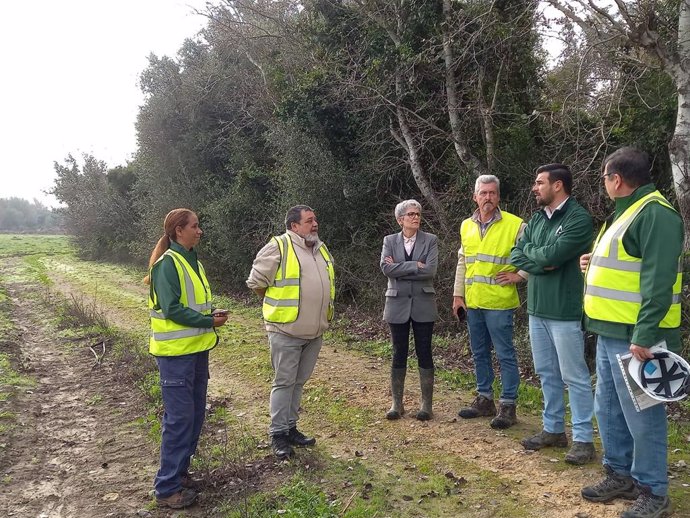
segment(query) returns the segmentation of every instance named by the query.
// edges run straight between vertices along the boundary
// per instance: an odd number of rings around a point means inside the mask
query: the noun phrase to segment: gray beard
[[[312,247],[319,241],[318,233],[314,232],[315,233],[310,233],[303,236],[306,245]]]

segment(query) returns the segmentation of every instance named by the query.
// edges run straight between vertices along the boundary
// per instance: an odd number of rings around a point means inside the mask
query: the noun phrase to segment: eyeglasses
[[[607,178],[609,179],[616,173],[612,173],[610,172],[608,173],[604,173],[601,177],[601,179],[606,180]]]
[[[409,212],[403,215],[406,216],[411,219],[414,218],[421,218],[421,213],[419,212]]]

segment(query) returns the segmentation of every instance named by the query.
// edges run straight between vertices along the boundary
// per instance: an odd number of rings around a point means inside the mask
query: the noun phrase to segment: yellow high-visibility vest
[[[466,269],[465,276],[465,301],[468,308],[493,309],[511,309],[519,306],[519,300],[515,284],[500,286],[494,277],[500,272],[507,271],[513,272],[517,270],[509,262],[509,256],[523,222],[519,217],[505,211],[501,211],[501,220],[491,224],[482,240],[478,223],[470,219],[463,220],[460,231],[461,242],[465,258]]]
[[[596,240],[586,273],[585,281],[584,310],[588,317],[599,320],[632,325],[636,324],[642,301],[640,290],[641,259],[628,254],[623,245],[623,238],[628,228],[648,203],[659,203],[673,210],[673,206],[656,190],[629,206],[608,228],[603,226]],[[679,260],[677,277],[673,286],[671,306],[659,325],[663,328],[675,328],[680,326],[681,316],[681,308],[680,304],[682,280],[681,265]]]
[[[177,356],[205,351],[214,347],[217,342],[217,335],[213,327],[205,328],[197,328],[185,326],[166,318],[158,304],[155,289],[151,289],[148,303],[151,320],[151,332],[149,344],[149,353],[155,356]],[[184,306],[209,316],[212,309],[212,300],[210,287],[202,264],[198,261],[199,275],[182,255],[172,249],[168,249],[157,262],[167,256],[172,258],[179,277],[181,291],[180,302]]]
[[[300,264],[289,235],[287,233],[272,238],[277,242],[281,257],[279,266],[277,270],[273,284],[267,288],[264,298],[262,309],[263,317],[266,322],[279,323],[288,323],[293,322],[298,318],[300,301]],[[334,308],[335,288],[333,259],[324,243],[318,249],[326,263],[330,287],[330,299],[327,317],[329,321],[333,318]]]

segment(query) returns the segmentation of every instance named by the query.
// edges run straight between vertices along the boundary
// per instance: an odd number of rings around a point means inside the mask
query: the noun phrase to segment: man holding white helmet
[[[624,147],[609,155],[604,161],[602,178],[608,195],[615,203],[615,213],[604,225],[595,243],[592,253],[583,255],[579,264],[586,275],[584,305],[586,329],[598,335],[597,350],[597,382],[595,398],[595,411],[605,452],[602,459],[607,476],[598,483],[582,489],[581,495],[590,501],[607,502],[617,498],[636,499],[632,505],[620,518],[661,518],[670,514],[671,504],[668,495],[667,458],[667,422],[665,405],[659,404],[637,411],[626,386],[616,356],[630,352],[639,361],[652,358],[651,347],[665,340],[669,351],[679,351],[681,347],[680,328],[680,296],[681,284],[680,261],[684,237],[682,220],[668,201],[659,193],[651,182],[649,155],[634,148]]]

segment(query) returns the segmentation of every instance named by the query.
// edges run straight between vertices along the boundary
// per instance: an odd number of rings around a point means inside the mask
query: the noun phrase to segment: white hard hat
[[[667,402],[677,401],[687,396],[690,391],[690,364],[679,355],[670,351],[655,352],[653,358],[640,361],[633,356],[628,366],[628,372],[635,381],[644,391],[648,395],[654,399]]]

